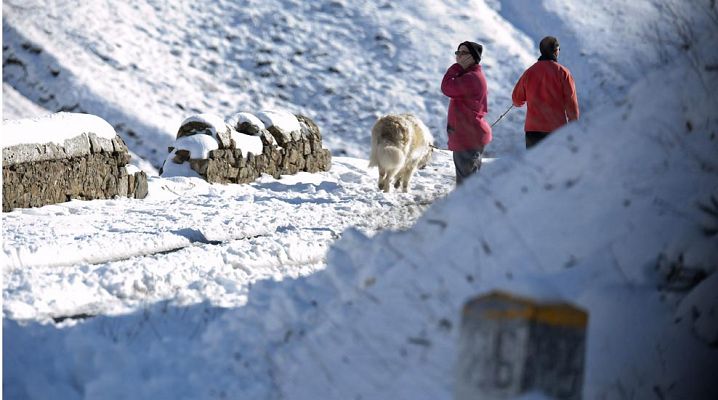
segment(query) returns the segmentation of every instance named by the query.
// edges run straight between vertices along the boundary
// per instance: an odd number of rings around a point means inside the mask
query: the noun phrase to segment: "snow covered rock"
[[[190,116],[181,123],[176,137],[178,140],[184,137],[200,134],[204,134],[216,139],[220,148],[233,148],[231,141],[231,128],[219,117],[212,114],[205,113]]]
[[[294,115],[285,111],[266,110],[261,112],[256,116],[249,112],[238,112],[223,121],[220,117],[209,114],[201,114],[188,117],[180,126],[175,143],[168,148],[170,152],[160,173],[163,177],[180,176],[199,176],[212,183],[247,183],[253,181],[264,173],[278,178],[282,175],[292,175],[301,171],[314,172],[329,170],[331,163],[331,153],[322,147],[321,134],[317,125],[308,117]]]
[[[227,123],[239,132],[251,135],[259,135],[260,131],[266,128],[263,122],[256,116],[249,112],[238,112],[233,115],[227,119]]]
[[[68,201],[72,199],[105,199],[120,196],[143,198],[147,195],[147,175],[142,171],[131,173],[126,168],[131,158],[126,145],[107,122],[99,117],[87,114],[59,113],[39,118],[3,121],[2,153],[3,157],[3,212],[20,207],[35,207]]]
[[[258,113],[258,117],[267,129],[274,137],[279,145],[279,146],[284,147],[288,145],[292,142],[298,141],[301,130],[298,118],[294,115],[284,110],[263,110]]]

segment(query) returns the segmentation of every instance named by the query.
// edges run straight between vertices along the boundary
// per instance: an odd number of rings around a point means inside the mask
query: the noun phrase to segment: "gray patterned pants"
[[[481,166],[482,159],[481,159],[484,148],[479,148],[481,149],[462,151],[453,151],[453,160],[455,165],[456,175],[456,184],[460,185],[463,181],[465,179],[479,170]]]

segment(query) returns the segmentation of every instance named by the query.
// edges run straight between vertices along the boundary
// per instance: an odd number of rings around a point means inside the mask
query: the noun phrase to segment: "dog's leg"
[[[385,188],[387,185],[386,181],[387,177],[387,172],[384,168],[380,167],[379,166],[379,171],[378,188],[381,190],[385,191]]]
[[[411,170],[407,170],[402,178],[402,191],[405,193],[409,192],[408,191],[408,186],[410,182],[411,172]]]
[[[403,168],[401,175],[401,186],[404,193],[408,193],[408,188],[412,177],[418,165],[418,161],[411,161]],[[397,187],[398,189],[398,184]]]
[[[384,186],[383,191],[387,193],[391,192],[391,186],[395,179],[397,179],[397,174],[398,170],[394,169],[387,171],[387,175],[385,180],[384,182]]]

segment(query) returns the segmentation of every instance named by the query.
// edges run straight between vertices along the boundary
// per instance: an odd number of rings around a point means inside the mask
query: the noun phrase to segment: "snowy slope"
[[[17,119],[21,118],[20,115],[26,115],[39,116],[48,114],[50,112],[34,103],[19,93],[11,86],[4,82],[3,83],[3,115],[8,117],[10,119]]]
[[[716,115],[718,9],[709,2],[676,3],[676,10],[690,18],[692,46],[681,46],[682,19],[649,1],[631,7],[616,1],[460,1],[451,9],[442,2],[353,3],[338,1],[317,5],[288,2],[216,2],[195,6],[143,3],[113,6],[119,19],[154,28],[102,24],[105,2],[41,8],[5,1],[5,17],[43,47],[39,54],[18,45],[5,52],[23,60],[44,57],[57,45],[46,30],[66,39],[84,61],[72,78],[39,78],[44,63],[5,73],[15,91],[35,100],[41,87],[87,95],[85,76],[98,77],[105,63],[94,61],[77,36],[109,35],[97,45],[120,40],[119,30],[148,45],[136,53],[145,60],[173,60],[164,38],[178,38],[177,52],[229,55],[220,51],[227,42],[283,49],[263,54],[271,64],[257,66],[249,55],[244,69],[229,69],[218,55],[214,72],[166,63],[152,72],[118,68],[107,77],[137,97],[119,95],[111,102],[89,93],[86,103],[114,123],[131,114],[153,129],[138,129],[133,151],[154,159],[144,148],[160,147],[182,118],[168,99],[203,82],[214,82],[218,91],[183,100],[220,114],[258,107],[265,98],[316,117],[332,150],[362,155],[371,112],[410,103],[440,133],[446,100],[420,83],[437,86],[455,43],[470,34],[503,54],[487,70],[494,94],[492,113],[496,114],[521,70],[535,59],[535,19],[551,21],[562,41],[562,54],[584,91],[594,95],[585,101],[583,118],[530,152],[507,151],[452,193],[450,155],[440,151],[431,167],[420,173],[413,193],[385,196],[374,189],[376,171],[367,171],[363,160],[339,157],[329,173],[278,180],[265,179],[248,186],[207,185],[192,179],[154,179],[148,201],[119,200],[71,203],[3,214],[3,393],[14,398],[379,398],[452,399],[461,305],[469,298],[497,287],[540,298],[564,298],[590,311],[584,398],[716,398],[718,393],[711,374],[717,369],[718,241],[718,122]],[[506,150],[520,145],[521,113],[513,113],[499,126],[496,145],[507,139]],[[314,49],[332,50],[310,69],[278,62],[301,46],[307,59]],[[351,66],[354,75],[341,72],[357,54],[379,55],[392,50],[411,63],[370,64],[363,56]],[[375,51],[354,36],[374,27],[393,40]],[[298,85],[287,100],[268,84],[278,75],[260,76],[264,68],[288,73],[285,89]],[[244,26],[267,28],[268,36],[245,34],[211,45],[216,32],[241,32]],[[319,96],[300,97],[301,87],[320,94],[320,86],[351,88],[327,103]],[[244,90],[225,88],[227,69],[246,78]],[[665,41],[647,42],[653,21],[660,21]],[[177,91],[154,83],[165,69]],[[181,23],[185,37],[172,32],[159,19]],[[117,62],[125,50],[97,50]],[[195,72],[212,80],[187,79],[182,72]],[[32,12],[53,18],[21,19]],[[334,65],[339,72],[312,75]],[[222,98],[249,103],[221,105]],[[113,91],[97,82],[98,94]]]
[[[366,158],[370,126],[379,115],[391,112],[412,112],[424,120],[443,145],[447,99],[440,93],[439,84],[444,71],[452,63],[455,46],[466,39],[485,44],[484,64],[489,84],[489,119],[493,122],[510,104],[510,93],[521,72],[538,57],[537,42],[545,33],[536,28],[550,23],[553,34],[563,39],[566,65],[575,70],[582,106],[593,106],[597,88],[611,86],[610,95],[620,99],[621,89],[638,74],[639,66],[654,59],[640,42],[618,48],[610,45],[651,21],[655,8],[651,2],[626,8],[622,1],[601,2],[600,8],[592,2],[528,1],[486,2],[479,0],[464,0],[450,4],[433,0],[386,2],[307,2],[294,0],[186,2],[134,1],[52,2],[10,0],[3,2],[3,81],[33,102],[51,111],[64,110],[97,114],[113,124],[136,155],[159,167],[182,119],[203,111],[227,117],[235,112],[281,107],[310,116],[320,125],[327,145],[335,154]],[[514,112],[497,126],[495,140],[489,151],[502,155],[520,150],[523,112]],[[4,118],[34,115],[13,115],[11,104],[4,109]],[[605,36],[608,31],[613,34],[605,40],[591,40],[598,35]],[[607,26],[636,28],[611,29]]]

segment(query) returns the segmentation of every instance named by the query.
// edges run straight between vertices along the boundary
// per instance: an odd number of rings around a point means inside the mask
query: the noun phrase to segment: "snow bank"
[[[668,69],[652,73],[630,92],[626,106],[601,110],[562,130],[522,158],[500,160],[430,209],[410,232],[380,235],[371,241],[362,235],[346,235],[332,250],[326,276],[313,276],[304,282],[258,293],[257,309],[276,310],[281,328],[266,324],[265,348],[275,349],[266,364],[258,352],[251,361],[268,366],[293,365],[273,368],[282,384],[273,394],[292,394],[299,398],[328,397],[397,397],[417,399],[451,398],[460,309],[469,298],[498,289],[541,298],[559,298],[589,310],[588,346],[584,398],[618,398],[625,389],[642,399],[660,392],[679,398],[714,398],[718,393],[710,375],[718,366],[718,350],[714,347],[716,318],[705,315],[715,308],[714,297],[706,298],[705,293],[718,290],[714,264],[702,272],[710,277],[681,291],[670,290],[671,280],[657,271],[658,255],[686,238],[676,238],[676,231],[690,231],[690,240],[699,240],[701,248],[718,248],[718,235],[702,232],[704,213],[696,204],[718,197],[718,137],[717,100],[708,88],[718,86],[718,76],[690,68],[686,60],[679,60]],[[316,287],[336,292],[326,306],[315,312],[302,309]],[[223,330],[239,329],[249,321],[230,317],[222,319]],[[685,313],[686,303],[695,306],[702,321],[691,321]],[[281,332],[302,332],[301,337],[282,342]],[[693,332],[704,330],[710,333],[705,339]],[[685,268],[706,268],[701,261]],[[340,365],[353,371],[326,367]],[[285,315],[298,315],[289,323]]]

